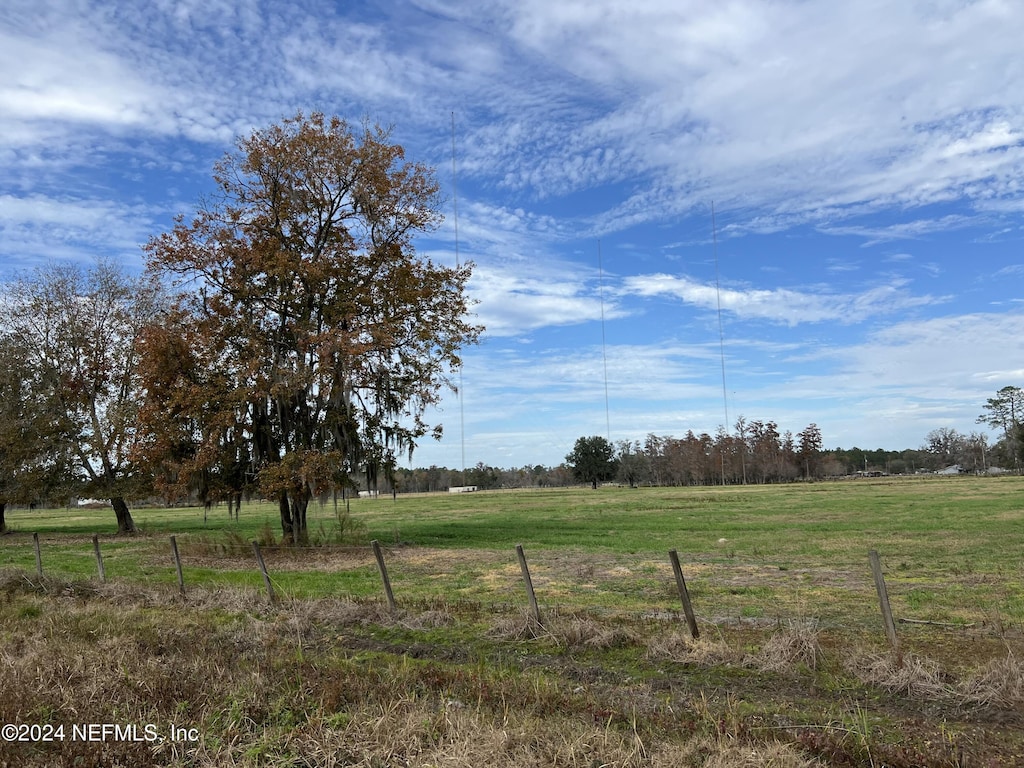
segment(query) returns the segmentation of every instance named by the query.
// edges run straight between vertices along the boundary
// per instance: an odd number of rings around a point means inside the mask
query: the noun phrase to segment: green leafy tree
[[[62,474],[66,469],[57,459],[59,454],[53,454],[50,430],[52,422],[48,414],[33,372],[26,364],[27,354],[8,332],[0,335],[0,533],[6,531],[5,512],[8,504],[30,504],[39,501],[63,479]]]
[[[628,484],[631,488],[648,479],[650,474],[648,459],[639,441],[622,440],[617,443],[617,476],[619,480]]]
[[[478,462],[475,466],[466,470],[463,474],[465,478],[465,485],[471,486],[475,486],[480,490],[488,490],[497,488],[501,486],[500,470],[494,467],[487,465],[483,462]]]
[[[150,442],[182,447],[186,460],[177,459],[179,479],[215,466],[224,458],[226,433],[246,444],[245,454],[260,493],[278,501],[284,539],[298,543],[307,539],[306,509],[311,498],[344,484],[352,471],[364,471],[371,489],[395,468],[398,454],[411,455],[419,439],[429,433],[440,438],[441,427],[427,425],[423,416],[450,384],[448,373],[461,365],[460,349],[476,341],[482,328],[471,323],[465,287],[472,265],[448,268],[416,255],[413,238],[439,224],[438,186],[429,167],[405,161],[403,149],[379,126],[356,131],[339,118],[301,114],[246,137],[214,167],[218,194],[202,206],[190,223],[180,219],[172,231],[151,240],[146,247],[152,271],[177,280],[181,289],[170,332],[188,335],[193,352],[186,366],[154,365],[147,429],[159,436],[164,425],[176,433]]]
[[[1024,389],[1016,386],[1005,386],[999,390],[994,398],[988,398],[983,408],[985,412],[977,418],[977,423],[983,423],[1002,432],[1003,451],[1013,463],[1015,469],[1019,470],[1024,444],[1021,439],[1024,434]]]
[[[797,434],[797,442],[796,456],[800,467],[804,473],[805,479],[810,479],[820,477],[822,473],[822,453],[823,445],[821,429],[813,423]]]
[[[8,504],[34,505],[52,503],[59,500],[62,505],[77,489],[74,450],[63,429],[66,422],[52,407],[51,396],[38,369],[31,364],[32,354],[20,345],[12,333],[0,331],[0,532],[6,530],[4,512]]]
[[[936,466],[941,469],[956,464],[964,465],[967,441],[967,437],[954,428],[942,427],[930,431],[926,437],[926,444],[922,448],[936,458]]]
[[[45,434],[50,459],[70,456],[80,493],[110,500],[120,533],[134,533],[135,526],[125,498],[142,492],[149,484],[131,460],[131,448],[136,436],[136,419],[142,394],[137,373],[140,329],[153,320],[160,304],[160,292],[153,280],[133,277],[109,261],[101,261],[88,271],[71,264],[53,264],[15,281],[9,289],[8,331],[23,355],[24,366],[32,372],[31,394],[51,418]]]
[[[572,452],[566,456],[566,462],[571,468],[576,481],[589,482],[595,490],[600,482],[610,480],[615,477],[617,466],[614,447],[608,440],[600,436],[578,438]]]

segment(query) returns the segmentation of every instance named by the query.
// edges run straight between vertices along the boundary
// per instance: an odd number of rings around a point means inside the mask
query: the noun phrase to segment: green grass
[[[374,538],[386,546],[392,584],[400,601],[457,600],[516,605],[525,599],[513,548],[521,542],[527,553],[540,601],[548,606],[643,613],[675,609],[676,597],[666,552],[678,549],[699,612],[712,619],[815,617],[859,627],[875,623],[877,611],[866,551],[877,548],[882,558],[896,615],[921,620],[1024,626],[1024,567],[1019,556],[1024,509],[1024,478],[892,478],[809,484],[715,488],[554,489],[381,497],[310,507],[310,533],[314,541],[345,542],[298,551],[266,545],[264,551],[276,590],[295,597],[380,596],[379,575],[365,545]],[[239,521],[228,521],[225,508],[214,508],[205,522],[201,508],[139,509],[132,511],[143,534],[129,539],[112,536],[113,516],[109,510],[8,511],[8,524],[16,533],[0,538],[0,566],[35,570],[30,532],[39,531],[46,573],[83,579],[97,574],[90,536],[99,532],[108,579],[172,584],[176,581],[167,537],[176,534],[184,562],[187,585],[261,586],[248,541],[272,537],[278,528],[274,504],[245,504]]]

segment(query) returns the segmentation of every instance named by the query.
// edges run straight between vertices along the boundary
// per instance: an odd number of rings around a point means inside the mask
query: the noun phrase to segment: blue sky
[[[1003,386],[1024,383],[1024,5],[1012,0],[846,0],[722,0],[542,0],[389,3],[5,0],[0,18],[0,278],[53,259],[90,263],[102,253],[139,269],[142,244],[211,190],[210,168],[239,135],[305,109],[389,123],[411,158],[433,164],[447,196],[446,222],[418,249],[442,262],[455,260],[451,116],[455,119],[459,253],[477,264],[471,287],[486,337],[465,356],[462,402],[450,396],[439,415],[447,436],[421,445],[412,464],[472,464],[558,464],[580,435],[608,435],[615,440],[713,430],[738,418],[773,420],[793,433],[816,421],[828,447],[915,448],[937,426],[971,431],[986,399]]]

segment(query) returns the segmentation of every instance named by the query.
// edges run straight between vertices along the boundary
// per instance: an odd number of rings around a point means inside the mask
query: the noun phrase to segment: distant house
[[[936,472],[936,474],[941,475],[960,475],[963,471],[962,467],[958,464],[954,464]]]
[[[478,490],[478,486],[473,485],[471,486],[453,486],[449,488],[448,493],[460,493],[473,492]]]

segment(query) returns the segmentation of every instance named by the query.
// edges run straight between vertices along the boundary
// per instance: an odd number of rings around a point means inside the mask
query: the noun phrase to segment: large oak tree
[[[338,117],[300,114],[242,139],[215,167],[217,194],[204,202],[191,222],[180,219],[172,231],[151,240],[146,247],[152,270],[174,278],[184,292],[166,323],[152,331],[147,362],[149,457],[161,459],[180,490],[202,473],[220,478],[224,466],[241,466],[263,494],[278,501],[284,539],[300,543],[306,536],[306,511],[310,499],[342,484],[351,471],[365,471],[371,486],[431,430],[423,415],[450,383],[448,374],[461,364],[460,349],[476,340],[481,329],[470,322],[465,287],[472,267],[446,267],[416,255],[414,238],[439,224],[438,186],[429,167],[405,161],[403,148],[392,142],[388,131],[374,126],[355,130]]]
[[[574,476],[577,480],[590,483],[593,489],[597,489],[599,483],[611,479],[615,476],[617,465],[614,446],[603,437],[599,436],[579,437],[574,445],[573,451],[566,456],[566,464],[571,467]]]

